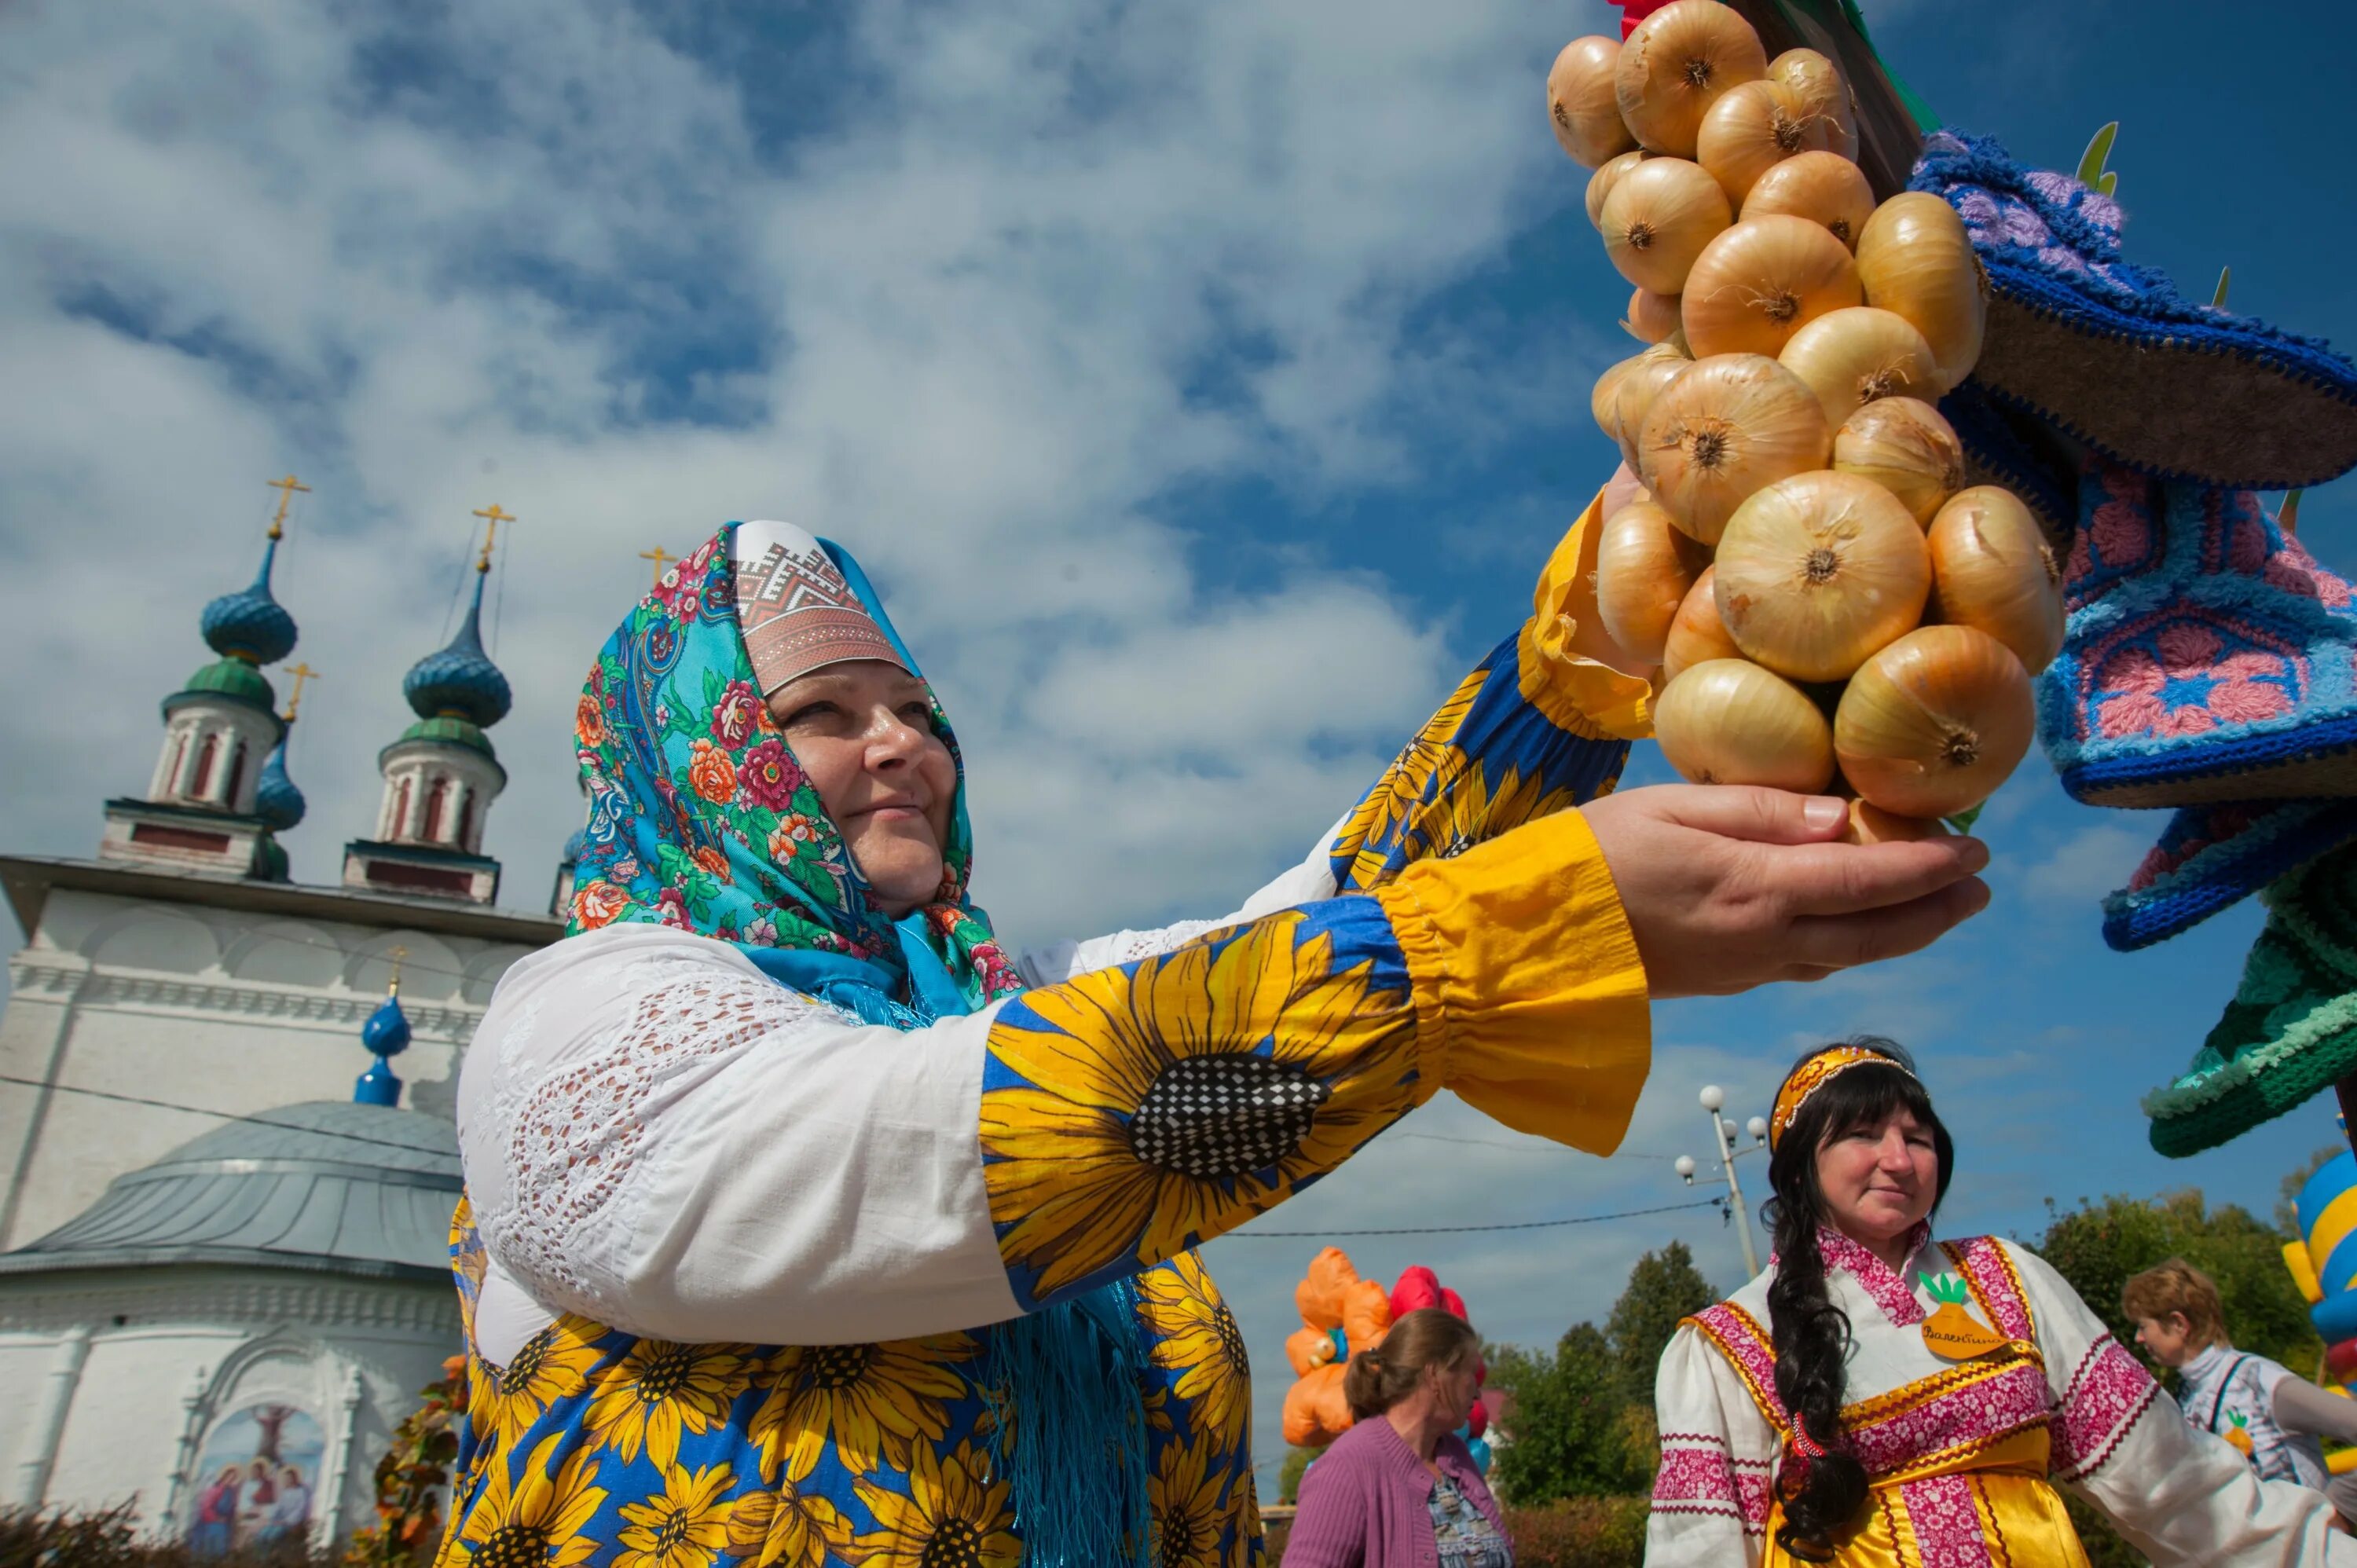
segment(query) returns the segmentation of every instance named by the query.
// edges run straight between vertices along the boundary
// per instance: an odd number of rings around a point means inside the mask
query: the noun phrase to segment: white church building
[[[293,653],[297,629],[269,581],[281,523],[274,521],[257,580],[204,607],[199,628],[216,657],[164,702],[159,760],[144,796],[106,801],[94,859],[0,856],[0,886],[22,931],[0,1032],[0,1379],[12,1410],[0,1423],[0,1507],[97,1509],[132,1502],[144,1530],[212,1550],[299,1531],[324,1547],[371,1520],[376,1460],[461,1340],[447,1240],[460,1178],[451,1113],[457,1063],[497,980],[513,960],[562,934],[555,918],[499,908],[500,865],[481,853],[484,816],[507,778],[485,733],[510,707],[509,685],[480,644],[479,614],[490,547],[479,559],[473,604],[452,644],[416,663],[403,684],[416,720],[380,754],[384,802],[368,834],[347,843],[340,886],[293,885],[277,836],[301,822],[306,808],[284,765],[288,722],[264,669]]]

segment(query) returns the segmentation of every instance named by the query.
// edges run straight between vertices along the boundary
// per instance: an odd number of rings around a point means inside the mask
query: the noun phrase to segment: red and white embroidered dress
[[[2055,1488],[2069,1490],[2101,1510],[2158,1568],[2201,1565],[2357,1565],[2357,1541],[2334,1533],[2326,1499],[2292,1484],[2261,1481],[2233,1448],[2188,1425],[2174,1402],[2049,1264],[2016,1244],[1987,1237],[1932,1244],[1926,1230],[1902,1274],[1839,1233],[1823,1233],[1829,1295],[1852,1324],[1842,1429],[1870,1477],[1871,1501],[1836,1551],[1843,1568],[2082,1568],[2087,1563]],[[1647,1567],[1781,1565],[1794,1561],[1773,1544],[1780,1514],[1773,1484],[1792,1422],[1776,1392],[1767,1299],[1772,1267],[1729,1299],[1684,1322],[1663,1357],[1655,1395],[1663,1448],[1648,1531]],[[1944,1361],[1927,1347],[1921,1326],[1943,1305],[1923,1284],[1942,1275],[1961,1276],[1971,1291],[1964,1311],[2007,1343],[1968,1361]]]

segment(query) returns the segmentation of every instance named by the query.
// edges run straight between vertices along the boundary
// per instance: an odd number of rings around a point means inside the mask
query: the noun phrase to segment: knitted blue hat
[[[2131,951],[2170,938],[2236,903],[2316,858],[2357,839],[2357,800],[2301,800],[2279,802],[2234,802],[2179,811],[2128,884],[2104,899],[2104,938],[2115,950]]]
[[[2287,489],[2324,482],[2357,466],[2357,368],[2321,343],[2181,295],[2164,274],[2121,259],[2119,204],[2065,175],[2025,168],[1994,140],[1943,131],[1927,136],[1910,187],[1939,195],[1959,210],[1992,288],[1985,345],[1972,378],[1992,393],[2114,459],[2157,477],[2258,490]]]
[[[2065,647],[2039,679],[2040,737],[2068,793],[2089,804],[2147,807],[2357,796],[2357,614],[2349,583],[2318,564],[2246,491],[2160,481],[2090,456],[2081,488],[2081,512],[2065,575]]]

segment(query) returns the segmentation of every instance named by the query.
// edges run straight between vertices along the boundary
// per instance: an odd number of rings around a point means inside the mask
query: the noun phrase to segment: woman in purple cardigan
[[[1285,1568],[1512,1568],[1512,1555],[1498,1506],[1457,1431],[1469,1417],[1479,1389],[1480,1342],[1469,1323],[1439,1307],[1405,1314],[1377,1345],[1351,1358],[1344,1391],[1357,1421],[1310,1466],[1300,1485],[1299,1510],[1284,1550]]]

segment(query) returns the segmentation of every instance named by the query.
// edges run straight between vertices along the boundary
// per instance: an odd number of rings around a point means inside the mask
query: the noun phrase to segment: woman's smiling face
[[[1816,1158],[1816,1179],[1828,1215],[1840,1231],[1867,1246],[1896,1240],[1929,1215],[1938,1196],[1939,1165],[1932,1133],[1902,1108],[1880,1122],[1834,1134],[1820,1147]]]
[[[895,919],[933,898],[941,885],[957,781],[955,765],[948,746],[931,728],[931,696],[925,683],[891,663],[864,660],[828,665],[791,681],[770,696],[767,706],[792,753],[816,789],[880,909]]]

